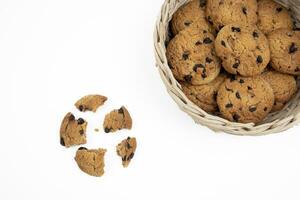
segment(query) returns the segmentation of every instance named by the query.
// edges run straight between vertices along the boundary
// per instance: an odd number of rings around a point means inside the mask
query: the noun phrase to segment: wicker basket
[[[300,96],[300,89],[295,96],[286,106],[282,111],[270,114],[263,122],[257,125],[252,123],[246,124],[231,122],[225,119],[207,113],[190,101],[183,93],[180,85],[173,76],[168,64],[166,56],[166,42],[169,38],[168,26],[174,12],[182,5],[190,1],[191,0],[166,0],[163,5],[155,27],[154,37],[155,53],[156,61],[159,72],[168,92],[182,110],[192,117],[196,123],[206,126],[216,132],[222,131],[228,133],[236,135],[249,135],[253,136],[270,134],[284,131],[296,125],[300,122],[300,106],[299,102]],[[300,0],[276,0],[277,2],[290,9],[295,21],[299,22],[300,16]],[[299,78],[297,82],[299,89],[300,83]]]

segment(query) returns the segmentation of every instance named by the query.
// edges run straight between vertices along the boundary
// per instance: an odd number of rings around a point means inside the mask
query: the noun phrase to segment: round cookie
[[[188,27],[194,26],[211,32],[212,28],[206,20],[205,17],[205,13],[206,1],[204,0],[194,0],[179,8],[174,14],[172,18],[171,25],[171,29],[173,34],[176,35],[181,31]]]
[[[275,98],[275,102],[272,111],[277,111],[281,110],[284,106],[293,96],[296,92],[297,90],[297,86],[295,78],[292,76],[287,74],[283,74],[275,71],[268,71],[264,73],[263,72],[262,77],[269,83],[273,90]]]
[[[293,27],[293,23],[291,17],[288,12],[286,8],[285,8],[279,4],[272,0],[259,0],[258,3],[258,21],[257,25],[258,27],[263,33],[268,34],[277,29],[284,28],[292,29]]]
[[[270,46],[271,56],[271,64],[274,69],[280,72],[295,75],[300,75],[300,31],[292,31],[288,29],[278,29],[269,34],[268,37]]]
[[[216,100],[217,95],[219,88],[224,81],[226,77],[226,75],[222,74],[220,74],[216,79],[209,83],[204,85],[195,86],[187,83],[183,83],[181,84],[182,88],[182,90],[187,97],[189,99],[198,106],[202,109],[207,112],[214,112],[218,110],[218,106]]]
[[[167,48],[167,57],[169,64],[174,76],[177,80],[185,81],[194,85],[206,84],[210,82],[215,79],[218,75],[220,71],[220,64],[219,59],[215,56],[214,45],[214,36],[207,31],[192,27],[190,27],[182,31],[171,40]]]
[[[243,25],[243,26],[250,25],[255,25],[257,22],[257,1],[255,0],[207,0],[206,13],[206,17],[209,23],[214,26],[214,28],[218,31],[222,29],[225,26],[233,23]]]
[[[217,98],[217,102],[221,113],[223,117],[231,121],[243,123],[258,123],[262,121],[272,109],[274,102],[274,94],[272,89],[270,85],[260,76],[252,77],[247,77],[233,76],[230,78],[226,79],[224,83],[220,87]]]
[[[222,64],[226,71],[232,74],[236,74],[244,76],[253,76],[261,74],[264,70],[268,64],[270,60],[270,51],[268,41],[264,34],[255,27],[248,27],[236,25],[227,25],[220,31],[215,41],[215,49],[217,54],[222,60]]]

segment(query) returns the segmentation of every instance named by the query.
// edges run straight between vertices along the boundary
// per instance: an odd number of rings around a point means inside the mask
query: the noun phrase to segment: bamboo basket
[[[180,85],[174,77],[168,65],[166,54],[166,44],[169,39],[169,23],[175,11],[190,0],[165,0],[164,4],[163,4],[155,27],[154,36],[154,42],[156,63],[161,77],[166,87],[168,92],[175,102],[177,103],[181,110],[191,116],[196,123],[207,127],[216,132],[223,132],[236,135],[242,135],[255,136],[264,135],[282,132],[293,127],[300,122],[300,106],[299,102],[300,96],[300,79],[297,79],[298,91],[294,98],[288,103],[282,111],[275,113],[269,114],[265,120],[259,124],[256,125],[252,123],[247,124],[231,122],[220,117],[209,114],[204,111],[189,100],[182,91]],[[280,4],[289,9],[295,21],[299,24],[300,18],[300,0],[275,0]]]

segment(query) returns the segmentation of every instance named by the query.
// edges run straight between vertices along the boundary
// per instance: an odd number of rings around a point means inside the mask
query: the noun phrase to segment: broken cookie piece
[[[127,109],[123,106],[120,109],[111,111],[110,113],[106,115],[104,120],[103,127],[105,132],[107,133],[112,132],[116,132],[117,130],[126,129],[131,129],[132,127],[132,120],[130,115]]]
[[[75,116],[71,113],[67,113],[62,122],[60,129],[60,144],[63,146],[68,147],[76,145],[85,144],[86,142],[86,131],[87,123],[84,119],[80,118],[76,120]]]
[[[122,159],[122,163],[123,167],[127,168],[131,160],[134,156],[136,149],[137,144],[136,139],[137,138],[132,138],[128,137],[128,138],[124,140],[119,144],[117,145],[116,149],[118,156],[120,156]]]
[[[106,151],[106,149],[98,148],[100,149],[94,149],[88,150],[88,149],[84,147],[80,147],[77,151],[76,153],[75,160],[82,171],[92,176],[99,177],[103,175],[104,173],[104,166],[105,166],[104,162],[104,158]]]
[[[100,95],[88,95],[83,97],[75,103],[76,108],[80,111],[82,112],[89,111],[96,112],[98,108],[104,104],[107,99],[107,97]]]

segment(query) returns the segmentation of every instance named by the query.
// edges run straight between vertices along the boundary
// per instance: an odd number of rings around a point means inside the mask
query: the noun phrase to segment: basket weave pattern
[[[300,98],[300,91],[298,88],[298,91],[294,98],[290,101],[282,111],[270,114],[263,122],[257,125],[252,123],[246,124],[231,122],[220,117],[209,114],[204,111],[189,100],[182,91],[180,85],[174,77],[168,65],[166,54],[166,43],[169,39],[168,30],[170,21],[175,11],[184,4],[191,0],[166,0],[163,5],[155,27],[154,37],[154,41],[156,62],[159,72],[168,92],[181,109],[193,118],[196,123],[206,126],[216,132],[224,132],[237,135],[249,135],[253,136],[258,135],[263,135],[281,132],[286,130],[296,125],[300,122],[300,106],[299,102]],[[294,18],[298,23],[300,20],[300,0],[277,0],[275,1],[290,9]],[[298,78],[297,84],[300,89],[300,80]]]

